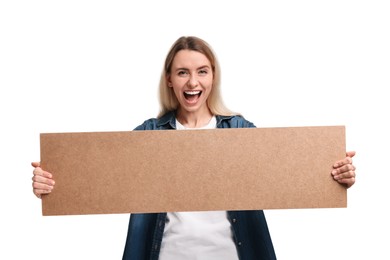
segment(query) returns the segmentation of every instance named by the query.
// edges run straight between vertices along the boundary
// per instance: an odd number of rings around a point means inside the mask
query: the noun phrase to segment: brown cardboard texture
[[[51,133],[41,134],[41,164],[43,169],[52,173],[56,182],[55,187],[51,194],[43,196],[42,202],[43,215],[169,212],[184,211],[236,210],[347,207],[347,192],[345,188],[333,180],[330,173],[334,162],[345,157],[345,128],[341,126],[316,126],[314,127],[295,127],[174,131],[168,130],[154,131],[104,132],[76,133]]]

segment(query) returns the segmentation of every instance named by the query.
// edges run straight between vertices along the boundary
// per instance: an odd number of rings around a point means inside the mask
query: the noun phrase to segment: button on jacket
[[[231,224],[233,232],[233,239],[235,243],[240,260],[271,260],[276,258],[272,242],[265,217],[262,210],[251,210],[249,211],[227,211],[228,219]],[[158,260],[167,214],[165,213],[147,213],[145,214],[131,214],[130,219],[126,243],[123,256],[123,260]],[[163,130],[176,129],[176,122],[175,111],[171,111],[158,119],[153,118],[145,121],[142,125],[138,126],[135,130]],[[254,124],[246,120],[241,116],[221,116],[217,115],[217,128],[255,128]]]

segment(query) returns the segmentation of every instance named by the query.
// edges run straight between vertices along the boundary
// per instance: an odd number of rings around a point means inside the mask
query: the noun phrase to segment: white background
[[[11,0],[0,2],[0,110],[1,209],[0,234],[1,241],[0,259],[121,259],[127,232],[128,214],[48,217],[41,216],[41,203],[31,192],[32,161],[39,161],[39,132],[97,131],[124,131],[131,130],[148,118],[156,116],[158,111],[157,88],[164,58],[171,44],[181,35],[196,35],[208,41],[217,53],[222,67],[222,89],[226,104],[260,127],[330,125],[345,125],[347,133],[347,150],[356,150],[357,182],[348,192],[348,209],[271,210],[265,211],[278,259],[390,259],[388,244],[390,231],[388,175],[389,128],[390,46],[390,9],[387,1],[301,1],[174,1],[170,0],[160,1],[25,1]]]

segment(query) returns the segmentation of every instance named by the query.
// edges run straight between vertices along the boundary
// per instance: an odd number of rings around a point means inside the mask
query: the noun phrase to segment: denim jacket
[[[262,210],[252,210],[248,211],[228,211],[228,219],[231,224],[233,232],[233,239],[237,249],[238,255],[240,260],[267,260],[276,259],[275,253],[265,217]],[[167,216],[167,213],[147,213],[145,214],[131,214],[129,223],[126,243],[123,256],[123,260],[157,260],[159,256],[160,248]],[[153,118],[145,121],[142,125],[138,126],[135,130],[161,130],[176,129],[176,123],[175,112],[171,111],[158,119]],[[241,116],[216,116],[217,120],[217,128],[244,128],[255,127],[254,124],[246,120]]]

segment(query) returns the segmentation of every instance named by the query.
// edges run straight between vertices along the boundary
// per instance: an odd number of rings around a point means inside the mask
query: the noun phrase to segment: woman
[[[123,259],[262,259],[276,259],[274,250],[264,214],[262,210],[250,211],[177,212],[149,214],[131,214],[126,244]],[[181,37],[172,46],[167,56],[160,81],[160,93],[161,111],[157,118],[149,119],[134,130],[161,130],[176,129],[180,130],[205,128],[209,129],[218,128],[238,128],[255,127],[254,124],[227,109],[222,102],[220,92],[220,72],[217,60],[209,45],[204,41],[195,37]],[[334,179],[349,188],[355,181],[355,168],[352,163],[353,152],[347,152],[346,158],[334,163],[332,174]],[[33,180],[33,192],[39,197],[43,194],[50,193],[54,186],[54,181],[51,174],[42,170],[37,163],[32,163],[35,168]]]

